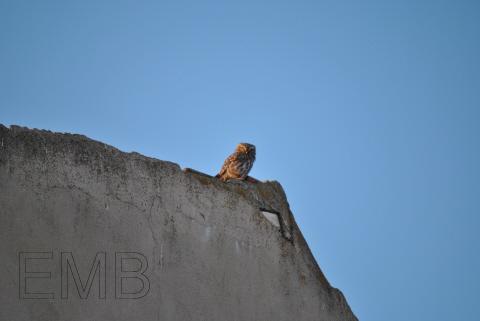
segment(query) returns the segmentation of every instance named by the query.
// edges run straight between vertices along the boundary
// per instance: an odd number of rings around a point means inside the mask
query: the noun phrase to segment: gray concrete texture
[[[182,170],[177,164],[119,150],[81,135],[54,133],[47,131],[0,125],[0,296],[1,300],[0,321],[38,320],[42,321],[161,320],[244,321],[356,320],[341,292],[330,285],[319,268],[295,222],[282,187],[278,182],[224,182],[194,171]]]

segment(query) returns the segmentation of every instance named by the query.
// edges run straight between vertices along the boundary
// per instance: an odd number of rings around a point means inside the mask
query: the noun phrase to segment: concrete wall
[[[282,188],[277,182],[243,183],[223,183],[207,176],[182,170],[174,163],[149,158],[136,153],[124,153],[112,147],[79,135],[61,134],[12,126],[8,128],[0,125],[0,281],[0,321],[41,320],[49,321],[152,320],[263,320],[329,320],[356,320],[340,291],[330,286],[317,265],[294,220]]]

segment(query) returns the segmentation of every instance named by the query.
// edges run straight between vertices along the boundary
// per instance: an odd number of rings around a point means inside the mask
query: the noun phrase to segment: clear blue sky
[[[340,1],[84,1],[0,1],[0,123],[80,133],[127,151],[134,151],[213,174],[218,170],[225,158],[241,140],[257,144],[258,159],[251,174],[259,179],[278,179],[284,187],[297,220],[317,260],[330,282],[343,291],[356,315],[363,321],[427,321],[478,320],[480,285],[480,1]]]

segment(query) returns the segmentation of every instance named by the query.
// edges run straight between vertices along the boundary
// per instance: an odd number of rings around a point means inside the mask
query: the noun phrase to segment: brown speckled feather
[[[248,174],[252,167],[255,160],[256,156],[255,146],[250,144],[244,143],[240,143],[237,147],[234,153],[229,156],[225,161],[220,171],[216,176],[216,177],[221,179],[222,181],[226,181],[230,179],[238,179],[243,180],[247,178]]]

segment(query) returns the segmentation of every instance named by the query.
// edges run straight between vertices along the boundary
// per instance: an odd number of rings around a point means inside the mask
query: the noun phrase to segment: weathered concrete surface
[[[330,286],[317,265],[291,214],[282,187],[277,182],[243,183],[224,183],[209,177],[183,171],[176,164],[150,158],[134,153],[124,153],[112,147],[80,135],[61,134],[12,126],[8,128],[0,125],[0,287],[1,297],[0,321],[41,320],[50,321],[99,320],[206,320],[290,321],[295,320],[356,320],[340,291]],[[121,252],[136,252],[137,260],[126,260],[121,268],[115,258]],[[71,265],[61,265],[69,253],[74,259],[80,280],[76,286]],[[280,230],[262,215],[262,211],[279,214]],[[126,289],[116,290],[119,275],[124,277]],[[126,292],[141,292],[140,298],[124,298]],[[143,271],[122,274],[122,270],[147,269]],[[87,280],[92,266],[92,281],[89,288]],[[98,252],[101,260],[92,263]]]

